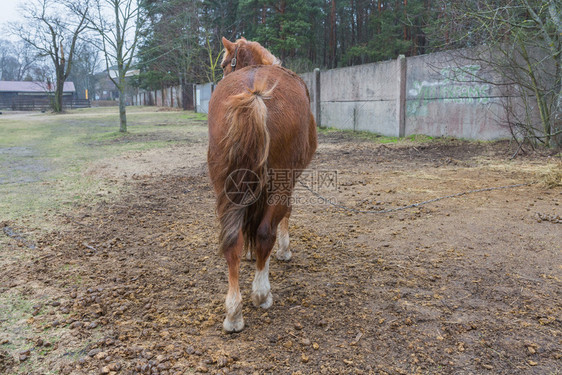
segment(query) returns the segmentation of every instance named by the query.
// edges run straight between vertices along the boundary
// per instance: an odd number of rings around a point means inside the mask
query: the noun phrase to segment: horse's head
[[[256,42],[247,41],[244,37],[232,42],[223,37],[222,40],[225,50],[224,56],[221,65],[224,72],[224,76],[234,71],[250,65],[280,65],[281,63],[278,59],[265,48]]]

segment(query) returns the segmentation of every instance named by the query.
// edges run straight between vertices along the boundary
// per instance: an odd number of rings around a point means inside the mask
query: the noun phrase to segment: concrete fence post
[[[406,71],[407,69],[406,58],[404,55],[400,55],[397,59],[397,72],[398,70],[397,83],[398,87],[397,94],[397,119],[398,137],[404,137],[406,132],[405,133],[406,115]]]
[[[199,110],[197,103],[198,96],[197,93],[197,84],[194,84],[193,87],[193,96],[194,108],[194,112],[198,113],[198,108]]]
[[[321,128],[321,100],[320,93],[321,95],[320,74],[320,68],[315,68],[314,72],[313,81],[314,101],[313,110],[316,121],[317,126]]]

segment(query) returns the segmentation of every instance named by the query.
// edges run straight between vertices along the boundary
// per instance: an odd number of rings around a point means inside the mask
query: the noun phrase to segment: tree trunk
[[[64,81],[64,77],[60,77],[58,73],[56,79],[55,88],[53,106],[53,111],[56,113],[61,113],[63,109],[63,101]]]
[[[55,75],[54,90],[54,94],[51,105],[53,112],[58,113],[62,113],[62,98],[63,94],[65,77],[64,72],[64,60],[60,61],[56,60],[55,59],[58,59],[58,55],[55,55],[54,63],[55,67]],[[52,88],[50,83],[47,88],[48,92],[51,92]]]
[[[331,0],[330,21],[330,30],[329,44],[330,48],[329,55],[329,60],[330,68],[335,68],[337,63],[336,60],[336,4],[335,0]]]
[[[539,88],[538,82],[524,42],[519,39],[518,40],[521,50],[522,57],[523,57],[527,66],[527,74],[530,80],[531,85],[536,98],[538,108],[541,121],[543,127],[544,137],[544,142],[546,147],[550,147],[551,134],[551,120],[550,118],[551,114],[543,94]]]
[[[126,109],[126,103],[125,92],[124,87],[120,87],[119,90],[119,109],[120,125],[120,129],[119,131],[124,133],[127,132],[127,128]]]
[[[119,93],[119,106],[120,128],[119,132],[126,133],[127,131],[126,106],[125,89],[126,88],[125,81],[125,72],[119,71],[119,83],[118,87]]]

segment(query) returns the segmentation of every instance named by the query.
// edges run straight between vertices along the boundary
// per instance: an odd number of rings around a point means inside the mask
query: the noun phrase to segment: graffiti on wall
[[[411,88],[408,92],[407,115],[423,116],[427,115],[427,107],[430,102],[454,103],[459,104],[486,104],[490,102],[490,85],[477,79],[478,73],[481,69],[480,65],[469,65],[461,67],[447,67],[440,70],[437,80],[427,81],[414,81]]]

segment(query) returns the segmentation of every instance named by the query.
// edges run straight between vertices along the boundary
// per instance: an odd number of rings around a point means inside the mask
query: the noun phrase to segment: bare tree
[[[562,8],[559,0],[502,0],[495,2],[480,0],[467,1],[461,0],[443,1],[444,17],[442,27],[437,29],[433,36],[434,41],[440,40],[446,48],[455,47],[476,47],[460,50],[461,60],[479,63],[490,68],[499,79],[488,82],[499,90],[505,98],[502,103],[510,129],[517,141],[526,141],[533,145],[541,143],[548,147],[555,146],[562,146],[562,24],[561,20]],[[475,79],[486,81],[484,77],[476,75]]]
[[[33,0],[22,7],[23,15],[26,20],[26,24],[16,24],[12,25],[13,32],[26,43],[37,50],[39,56],[48,57],[52,61],[55,73],[55,89],[53,107],[53,112],[62,112],[63,106],[62,100],[63,96],[64,84],[71,71],[76,45],[79,37],[86,27],[86,19],[84,15],[77,17],[68,16],[76,13],[68,13],[70,3],[66,1],[46,0]],[[87,13],[87,1],[82,14]]]
[[[91,44],[87,43],[82,43],[77,50],[72,73],[69,77],[74,83],[77,91],[78,92],[85,97],[85,90],[88,90],[88,96],[95,91],[96,73],[100,70],[100,66],[102,62],[99,50]]]
[[[11,80],[8,78],[9,74],[9,69],[7,69],[9,59],[13,57],[11,51],[13,47],[11,42],[4,40],[0,40],[0,80]]]
[[[86,10],[77,3],[74,7],[74,11],[87,19],[89,28],[98,33],[99,37],[98,47],[103,53],[109,77],[119,91],[120,132],[127,132],[126,103],[126,98],[125,94],[127,85],[126,76],[131,69],[140,35],[140,31],[145,21],[145,9],[139,5],[139,0],[91,0],[93,5],[90,11]],[[112,70],[116,74],[111,74]]]
[[[28,77],[32,69],[39,61],[39,57],[36,51],[28,44],[22,41],[18,43],[14,43],[13,51],[14,57],[17,62],[17,69],[15,73],[15,80],[21,81]]]

